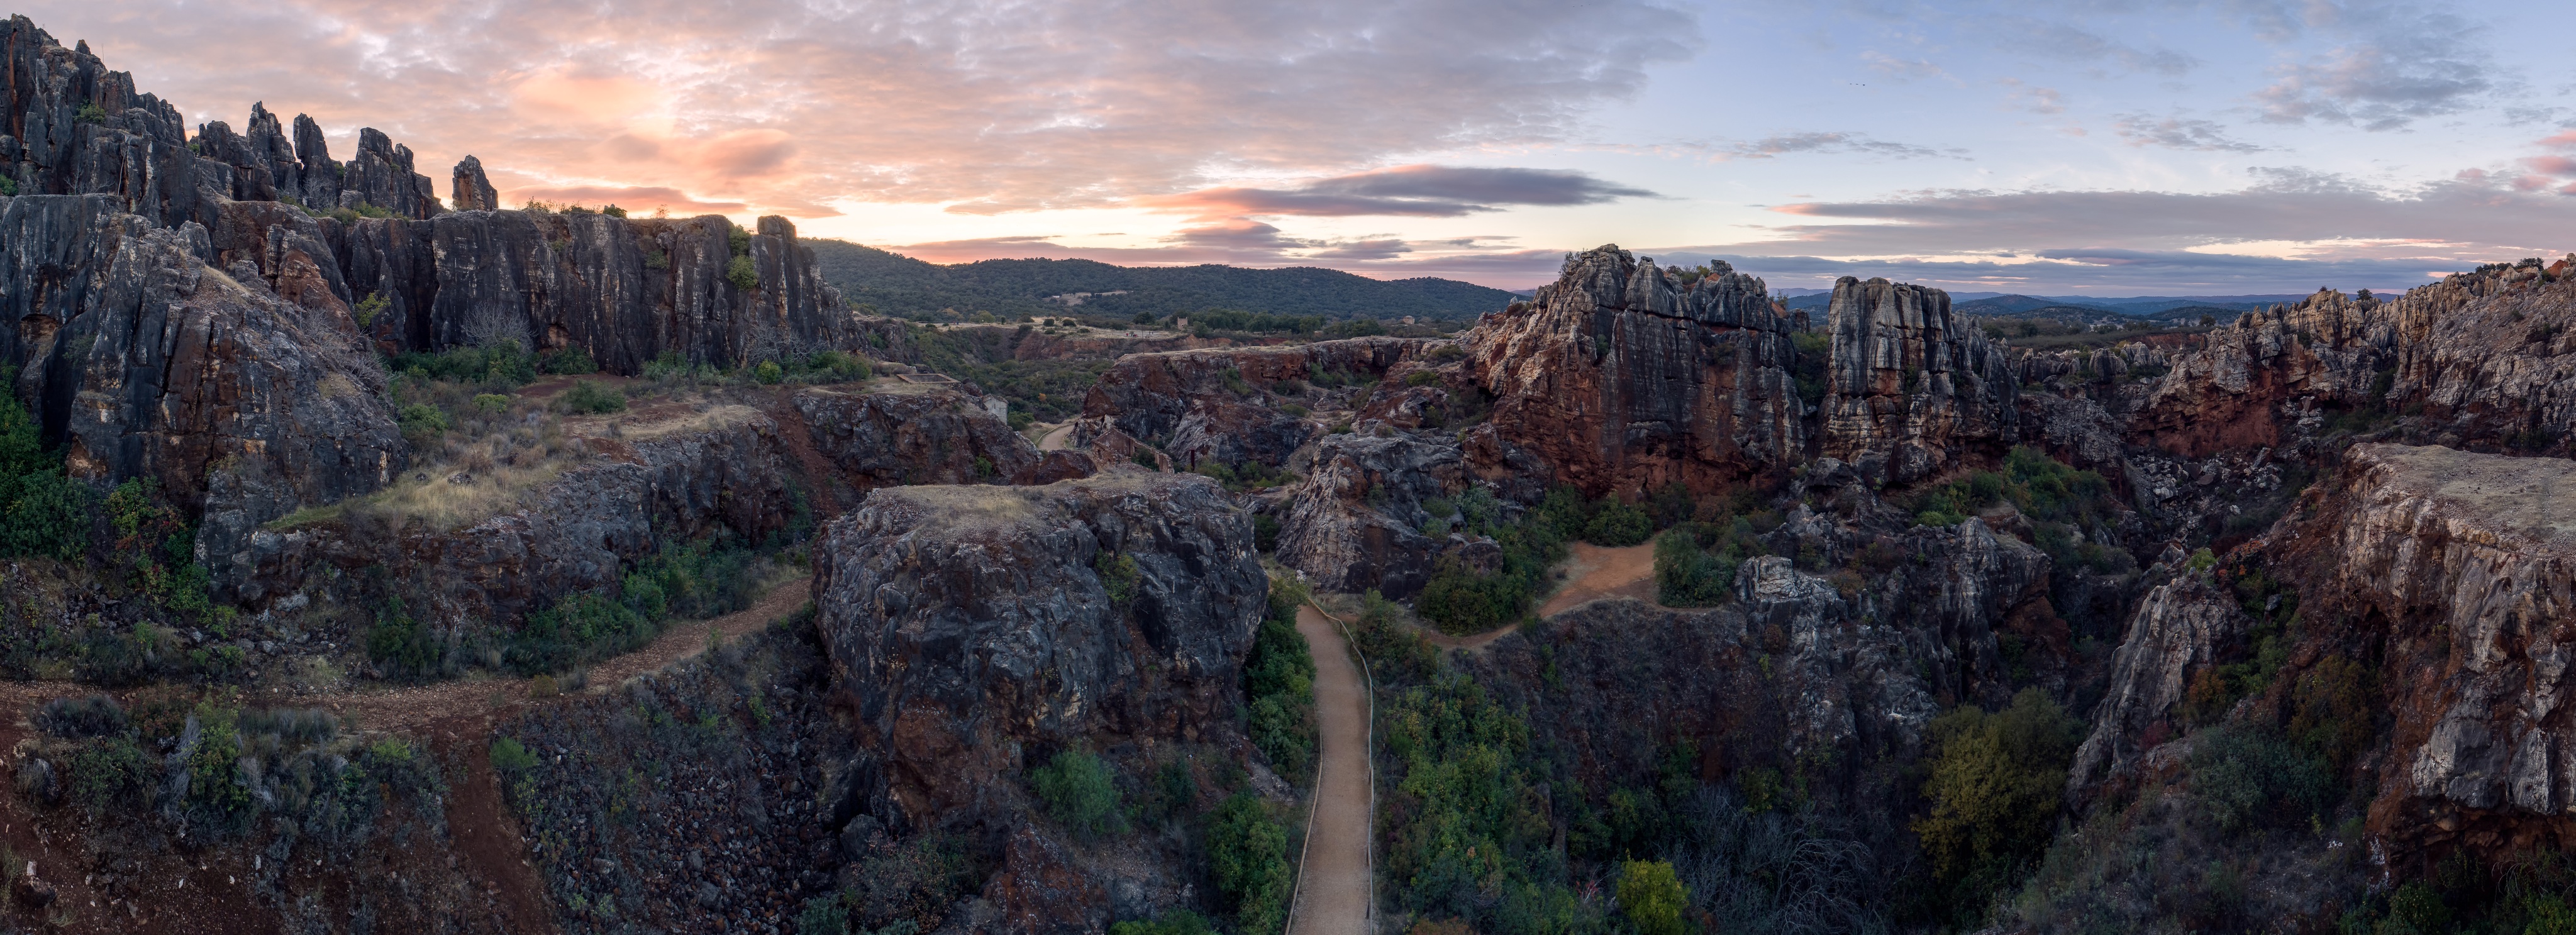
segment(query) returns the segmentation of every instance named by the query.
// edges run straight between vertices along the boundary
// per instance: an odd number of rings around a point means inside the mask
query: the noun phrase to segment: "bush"
[[[1094,567],[1106,594],[1114,605],[1123,608],[1132,600],[1141,578],[1140,568],[1131,556],[1103,551],[1095,557]]]
[[[1403,383],[1408,387],[1421,387],[1434,385],[1443,381],[1439,372],[1425,369],[1416,371],[1407,375]]]
[[[441,655],[439,644],[426,627],[408,615],[401,599],[395,596],[378,614],[377,622],[366,634],[367,655],[393,678],[418,678],[437,674]]]
[[[1092,838],[1125,830],[1125,821],[1120,812],[1118,792],[1110,766],[1095,755],[1078,749],[1058,752],[1048,764],[1030,771],[1030,781],[1052,818],[1078,835]]]
[[[589,380],[576,380],[562,395],[563,404],[571,411],[588,414],[604,414],[625,411],[628,402],[623,391],[617,388]]]
[[[505,777],[513,777],[534,769],[540,765],[539,759],[518,740],[505,736],[495,740],[490,747],[489,758],[492,767]]]
[[[498,394],[481,394],[474,397],[472,401],[474,407],[477,411],[486,415],[496,415],[506,412],[512,402],[509,396]]]
[[[2229,725],[2202,732],[2195,737],[2190,762],[2194,797],[2206,806],[2221,829],[2231,833],[2246,827],[2265,824],[2295,826],[2322,815],[2336,801],[2338,790],[2323,758],[2303,751],[2270,731],[2247,725]]]
[[[541,356],[539,366],[541,371],[548,374],[567,375],[586,375],[596,373],[599,368],[597,362],[587,348],[574,345],[547,352]]]
[[[753,375],[756,382],[763,385],[774,385],[780,383],[785,377],[785,371],[779,364],[773,361],[763,361],[754,368]]]
[[[726,281],[742,292],[756,291],[759,286],[759,277],[756,265],[748,255],[736,255],[728,263],[725,275]]]
[[[835,893],[806,900],[797,918],[797,935],[848,935],[850,924],[847,909],[839,895]]]
[[[128,726],[126,711],[113,698],[105,695],[92,695],[81,698],[59,698],[51,700],[41,707],[33,720],[37,728],[62,739],[78,739],[109,736],[122,733]]]
[[[1237,930],[1252,935],[1272,935],[1283,929],[1293,882],[1287,859],[1287,836],[1285,830],[1249,792],[1238,792],[1219,806],[1207,835],[1208,859],[1220,893],[1234,909]]]
[[[1653,533],[1653,521],[1642,508],[1608,497],[1595,512],[1585,528],[1584,539],[1596,545],[1607,547],[1626,547],[1644,543]]]
[[[398,414],[398,426],[405,435],[418,435],[434,437],[449,430],[452,426],[446,414],[434,407],[425,404],[415,403],[403,407]]]
[[[1255,641],[1244,666],[1250,737],[1278,773],[1303,778],[1311,764],[1316,741],[1313,717],[1315,665],[1308,640],[1294,628],[1301,590],[1293,581],[1272,580],[1269,610],[1256,632]]]
[[[1661,861],[1629,861],[1624,864],[1616,889],[1616,896],[1621,909],[1641,935],[1684,935],[1690,929],[1683,920],[1682,911],[1688,903],[1688,896],[1677,878],[1672,863]]]
[[[1739,560],[1712,554],[1701,549],[1691,529],[1678,528],[1668,531],[1657,538],[1654,562],[1658,603],[1670,607],[1704,607],[1722,604],[1731,597]]]
[[[1930,775],[1922,789],[1931,806],[1930,814],[1913,825],[1940,878],[1954,883],[1972,875],[1999,877],[2046,846],[2065,788],[2065,769],[2080,738],[2081,724],[2035,687],[2021,692],[2007,710],[1991,713],[1967,704],[1935,720],[1930,729],[1933,752],[1927,759]]]

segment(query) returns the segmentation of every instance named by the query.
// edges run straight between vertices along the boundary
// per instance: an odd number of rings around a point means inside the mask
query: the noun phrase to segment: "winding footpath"
[[[1365,935],[1371,931],[1372,885],[1373,768],[1370,759],[1370,707],[1368,684],[1338,625],[1311,605],[1299,607],[1296,629],[1308,639],[1317,669],[1314,687],[1319,735],[1319,768],[1295,901],[1287,935]]]

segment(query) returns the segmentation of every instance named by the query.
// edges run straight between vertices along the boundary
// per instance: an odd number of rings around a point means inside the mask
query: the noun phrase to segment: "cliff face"
[[[2304,559],[2303,615],[2346,622],[2345,642],[2384,645],[2382,692],[2395,722],[2389,730],[2379,793],[2369,812],[2372,831],[2416,847],[2454,841],[2493,853],[2550,833],[2551,821],[2576,811],[2576,748],[2565,740],[2576,727],[2576,712],[2562,706],[2569,688],[2565,649],[2576,636],[2576,520],[2576,461],[2470,454],[2445,448],[2366,444],[2350,449],[2342,481],[2320,497],[2317,519],[2279,531],[2269,547]]]
[[[374,490],[403,468],[408,452],[382,395],[385,379],[344,314],[287,300],[243,263],[231,275],[212,266],[207,231],[190,221],[177,229],[154,228],[107,196],[34,195],[8,199],[0,214],[0,316],[16,325],[0,335],[0,364],[17,368],[15,392],[32,401],[49,436],[61,439],[74,475],[104,481],[146,476],[205,517],[203,542],[216,551],[237,548],[253,527],[308,503],[329,502]]]
[[[1541,289],[1533,302],[1486,316],[1465,340],[1476,384],[1491,397],[1495,444],[1479,455],[1480,465],[1534,464],[1595,496],[1615,490],[1652,490],[1677,482],[1704,492],[1798,461],[1805,448],[1803,409],[1794,382],[1793,320],[1773,310],[1762,280],[1723,268],[1685,288],[1679,278],[1613,245],[1574,256],[1557,282]]]
[[[1468,479],[1458,446],[1438,437],[1331,435],[1319,442],[1309,479],[1295,490],[1283,513],[1276,553],[1281,564],[1302,571],[1325,590],[1355,593],[1375,588],[1397,600],[1412,596],[1429,581],[1436,558],[1454,543],[1464,545],[1463,537],[1435,541],[1417,531],[1432,517],[1419,506],[1424,500],[1462,490]]]
[[[605,371],[632,375],[666,352],[691,364],[736,367],[829,349],[858,350],[857,325],[784,218],[764,217],[738,252],[730,245],[731,223],[717,215],[681,220],[631,219],[593,213],[482,211],[450,213],[429,221],[362,219],[331,241],[355,296],[383,296],[386,311],[369,329],[379,342],[400,350],[436,350],[469,342],[468,334],[494,314],[528,333],[537,348],[586,347]],[[727,276],[736,256],[747,258],[757,284],[744,290]]]
[[[1825,452],[1851,461],[1863,474],[1905,483],[1940,473],[1978,452],[1997,453],[2019,440],[2016,381],[2002,350],[1952,312],[1947,294],[1938,289],[1845,277],[1835,285],[1828,317],[1831,363],[1820,431]]]
[[[1209,479],[1123,470],[1099,477],[1038,487],[908,487],[881,489],[831,527],[816,552],[815,598],[838,689],[852,699],[861,748],[883,751],[887,824],[952,821],[1013,812],[1014,777],[1048,751],[1157,738],[1194,740],[1231,727],[1240,665],[1265,606],[1267,582],[1252,548],[1250,522]]]
[[[114,198],[119,210],[140,215],[158,226],[172,227],[189,220],[210,222],[198,190],[208,168],[190,150],[178,108],[137,89],[130,73],[111,71],[83,44],[68,50],[22,15],[0,24],[0,48],[5,50],[8,79],[0,90],[0,108],[7,122],[0,136],[0,161],[23,195],[103,194]]]

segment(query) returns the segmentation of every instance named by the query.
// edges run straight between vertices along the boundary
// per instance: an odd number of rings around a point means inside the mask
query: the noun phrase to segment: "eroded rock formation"
[[[1824,451],[1854,463],[1864,474],[1906,483],[1925,478],[1984,454],[1990,456],[2018,441],[2015,378],[2002,350],[1952,312],[1948,295],[1938,289],[1844,276],[1836,283],[1828,317],[1831,361],[1820,429]]]
[[[1479,466],[1535,465],[1592,495],[1655,489],[1678,482],[1704,493],[1796,462],[1806,449],[1803,407],[1792,375],[1797,355],[1790,339],[1796,321],[1773,308],[1762,280],[1723,268],[1686,286],[1679,277],[1612,245],[1573,256],[1556,283],[1539,289],[1535,301],[1486,316],[1465,340],[1476,384],[1492,397],[1492,444],[1479,446]]]
[[[1429,581],[1435,559],[1454,542],[1428,538],[1419,531],[1431,517],[1420,506],[1424,500],[1462,491],[1467,481],[1466,467],[1457,444],[1434,436],[1329,435],[1317,444],[1308,480],[1298,487],[1283,511],[1277,554],[1280,563],[1303,572],[1324,589],[1349,593],[1375,589],[1395,598],[1411,597]]]

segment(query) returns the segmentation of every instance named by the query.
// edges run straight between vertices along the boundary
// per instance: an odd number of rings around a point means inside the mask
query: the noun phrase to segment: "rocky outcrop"
[[[498,210],[502,208],[496,191],[489,181],[478,158],[468,155],[454,167],[451,188],[453,207],[456,211]]]
[[[1418,532],[1432,517],[1420,506],[1424,500],[1461,491],[1468,481],[1466,467],[1457,444],[1441,436],[1390,433],[1384,437],[1351,434],[1327,436],[1318,443],[1308,480],[1297,488],[1283,512],[1276,554],[1282,565],[1299,570],[1325,590],[1352,593],[1373,589],[1398,599],[1410,597],[1428,582],[1438,555],[1465,539],[1434,540]]]
[[[866,351],[869,341],[785,218],[762,218],[757,233],[740,231],[720,215],[683,219],[631,219],[590,212],[474,211],[447,213],[429,221],[368,219],[324,228],[354,301],[380,297],[384,310],[369,322],[370,335],[395,350],[435,351],[472,342],[472,336],[497,326],[524,333],[538,349],[585,347],[605,371],[631,375],[667,353],[688,364],[734,368],[830,349]],[[738,265],[750,272],[747,289],[730,272]]]
[[[1251,520],[1205,477],[1125,471],[1040,487],[905,487],[881,489],[831,526],[816,550],[814,592],[838,690],[850,700],[861,747],[884,756],[878,790],[862,797],[893,813],[873,816],[895,827],[1016,814],[1014,775],[1059,749],[1162,738],[1195,740],[1232,730],[1241,661],[1265,607],[1266,578],[1253,551]]]
[[[1929,477],[1983,455],[1997,454],[2019,440],[2015,377],[2003,351],[1952,311],[1946,292],[1926,287],[1844,277],[1836,283],[1828,315],[1831,359],[1820,430],[1824,452],[1850,461],[1865,475],[1903,483]]]
[[[2252,624],[2235,600],[2218,587],[2207,573],[2189,572],[2149,591],[2129,621],[2127,632],[2113,657],[2109,683],[2092,717],[2092,731],[2079,748],[2068,776],[2070,799],[2081,801],[2100,783],[2129,774],[2147,751],[2180,731],[2179,712],[2189,677],[2221,663]]]
[[[470,517],[451,526],[413,519],[395,505],[349,504],[335,517],[288,528],[251,530],[237,550],[204,549],[217,581],[231,584],[230,598],[254,610],[328,591],[336,574],[379,567],[414,617],[445,630],[462,632],[489,626],[514,628],[521,618],[576,593],[616,590],[628,566],[668,546],[717,535],[755,544],[782,529],[797,516],[788,483],[796,468],[774,420],[747,407],[729,405],[684,431],[663,431],[638,422],[623,440],[592,437],[577,442],[585,454],[550,482],[518,497],[488,517]],[[438,488],[495,484],[496,478],[421,475],[400,480],[401,487]]]
[[[1324,427],[1283,410],[1274,390],[1285,381],[1303,382],[1324,373],[1373,381],[1409,355],[1420,352],[1428,343],[1419,339],[1361,338],[1282,347],[1220,348],[1125,355],[1104,373],[1085,398],[1084,416],[1109,419],[1128,435],[1153,442],[1185,466],[1208,460],[1234,467],[1250,461],[1276,467]]]
[[[177,230],[152,227],[109,196],[19,196],[0,211],[0,318],[16,325],[0,336],[0,361],[20,375],[13,390],[36,406],[46,437],[60,439],[74,475],[104,481],[146,476],[203,517],[200,545],[214,555],[238,549],[256,526],[308,503],[325,503],[376,490],[404,467],[407,451],[383,396],[386,375],[365,350],[344,312],[282,299],[270,281],[254,275],[234,276],[208,266],[211,250],[205,230],[190,221]]]
[[[1514,474],[1518,465],[1541,467],[1551,482],[1573,484],[1591,495],[1657,489],[1678,482],[1704,493],[1797,462],[1805,450],[1804,410],[1792,376],[1797,360],[1790,336],[1796,322],[1773,307],[1762,280],[1724,268],[1685,286],[1679,276],[1611,245],[1570,258],[1558,281],[1539,290],[1534,301],[1485,316],[1466,340],[1475,383],[1492,398],[1492,443],[1477,446],[1478,466]]]
[[[1076,451],[1041,452],[985,404],[987,400],[936,385],[912,385],[887,381],[873,387],[810,388],[797,391],[791,401],[808,427],[812,444],[844,481],[859,491],[906,484],[1047,483],[1091,475],[1094,469],[1090,456]]]
[[[0,111],[7,123],[0,130],[0,162],[20,195],[98,194],[113,197],[117,210],[142,216],[156,226],[173,227],[190,220],[210,222],[199,188],[204,163],[191,152],[178,108],[136,88],[130,73],[108,70],[83,42],[68,50],[22,15],[0,24],[0,49],[4,49],[9,79],[0,91]]]
[[[2373,831],[2413,848],[2455,842],[2497,855],[2544,836],[2576,806],[2576,713],[2567,706],[2568,621],[2576,621],[2576,510],[2564,492],[2576,489],[2576,461],[2480,455],[2438,447],[2361,444],[2350,448],[2340,482],[2316,500],[2316,518],[2278,530],[2263,546],[2302,574],[2303,617],[2341,625],[2317,636],[2321,653],[2374,644],[2386,647],[2379,675],[2384,708],[2392,716],[2378,797],[2368,813]]]

